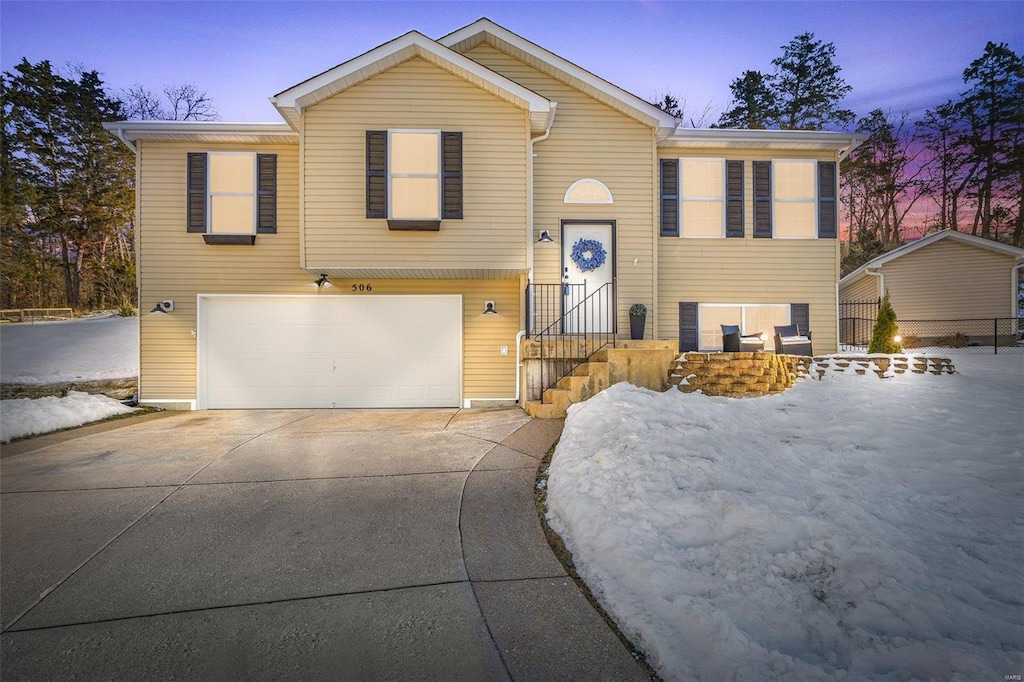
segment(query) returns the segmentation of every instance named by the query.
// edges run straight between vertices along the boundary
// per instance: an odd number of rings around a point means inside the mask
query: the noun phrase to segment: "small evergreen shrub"
[[[629,315],[634,317],[639,316],[645,316],[647,313],[647,309],[645,305],[641,303],[636,303],[631,305],[629,309]]]
[[[893,339],[898,334],[897,317],[891,305],[888,293],[886,292],[881,303],[873,330],[868,352],[888,354],[901,352],[900,344]]]

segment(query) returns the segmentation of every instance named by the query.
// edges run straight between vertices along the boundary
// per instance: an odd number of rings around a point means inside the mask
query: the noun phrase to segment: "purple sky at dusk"
[[[46,58],[59,67],[70,61],[98,71],[114,89],[140,83],[156,91],[163,85],[190,82],[209,92],[224,121],[280,121],[267,97],[414,28],[435,39],[484,16],[647,100],[668,90],[687,102],[687,113],[697,114],[709,101],[717,114],[729,103],[729,82],[747,69],[769,70],[782,45],[804,30],[836,45],[836,60],[853,91],[845,104],[860,116],[875,108],[909,110],[913,117],[959,93],[963,69],[983,52],[986,41],[1006,42],[1019,54],[1024,48],[1024,2],[671,2],[652,0],[633,2],[375,3],[333,2],[0,2],[0,66],[8,71],[25,56],[33,63]]]

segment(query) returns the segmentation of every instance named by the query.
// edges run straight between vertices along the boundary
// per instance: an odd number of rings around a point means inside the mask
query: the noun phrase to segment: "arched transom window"
[[[586,178],[575,181],[567,190],[564,199],[564,203],[569,204],[609,204],[613,203],[613,199],[612,194],[606,185],[598,180],[590,178]]]

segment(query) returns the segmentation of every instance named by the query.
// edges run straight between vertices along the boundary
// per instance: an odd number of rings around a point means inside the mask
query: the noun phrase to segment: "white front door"
[[[564,333],[612,332],[614,321],[614,300],[611,289],[614,273],[614,230],[612,222],[564,222],[562,228],[562,255],[564,303],[564,311],[567,315]],[[605,284],[609,285],[601,294],[593,296]],[[575,307],[577,312],[568,315]]]

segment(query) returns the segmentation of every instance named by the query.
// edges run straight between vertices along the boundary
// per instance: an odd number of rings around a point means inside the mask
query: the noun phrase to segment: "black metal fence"
[[[526,322],[527,336],[539,342],[540,394],[532,395],[528,399],[541,399],[544,391],[554,387],[558,380],[570,374],[600,349],[615,346],[617,302],[615,280],[588,294],[584,285],[563,284],[551,285],[528,284],[526,291]]]
[[[841,351],[854,351],[864,349],[869,345],[881,299],[872,300],[839,302],[839,347]]]
[[[969,319],[935,320],[896,320],[903,347],[905,351],[951,354],[983,354],[1024,353],[1024,318],[975,318]],[[860,316],[851,316],[852,307],[844,310],[841,303],[839,325],[840,337],[839,350],[847,352],[867,352],[876,318],[870,309],[862,307],[855,312]]]

